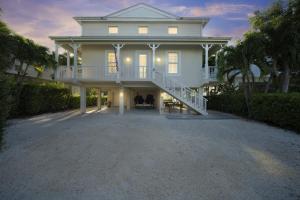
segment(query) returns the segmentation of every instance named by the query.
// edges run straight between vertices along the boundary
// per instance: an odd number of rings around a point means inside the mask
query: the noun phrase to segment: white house
[[[121,115],[126,107],[127,111],[136,104],[135,99],[137,95],[145,97],[150,94],[154,97],[155,107],[161,111],[163,106],[163,93],[167,93],[183,103],[190,108],[199,113],[206,115],[206,100],[203,96],[203,86],[215,78],[215,66],[208,66],[208,57],[215,52],[222,46],[227,44],[231,37],[203,37],[202,31],[210,19],[199,17],[180,17],[143,3],[140,3],[105,16],[99,17],[73,17],[81,26],[81,36],[49,36],[56,43],[56,54],[58,59],[58,47],[67,50],[68,60],[67,66],[60,66],[56,72],[56,79],[63,82],[79,86],[81,98],[80,108],[83,114],[86,109],[86,87],[92,87],[107,92],[109,100],[113,106],[118,106]],[[70,66],[69,57],[70,53],[74,53],[75,59],[74,66]]]

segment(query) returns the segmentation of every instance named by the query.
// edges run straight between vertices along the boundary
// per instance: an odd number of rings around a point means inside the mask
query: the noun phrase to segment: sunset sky
[[[9,26],[14,31],[33,40],[38,43],[53,49],[53,42],[47,37],[50,35],[80,35],[80,26],[74,21],[72,17],[77,16],[102,16],[121,9],[128,7],[137,3],[143,2],[180,16],[210,17],[211,19],[204,32],[204,36],[231,36],[235,39],[239,38],[249,27],[248,17],[256,10],[265,8],[273,2],[272,0],[230,0],[226,1],[216,0],[211,0],[207,1],[201,0],[149,0],[145,1],[137,0],[0,0],[0,6],[2,10],[1,19],[5,21]]]

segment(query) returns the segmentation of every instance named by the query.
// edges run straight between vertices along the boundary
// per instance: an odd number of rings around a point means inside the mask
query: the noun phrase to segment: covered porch
[[[215,79],[217,71],[215,66],[211,66],[209,60],[212,55],[216,59],[215,53],[227,43],[228,38],[195,37],[197,38],[183,37],[164,38],[142,37],[128,37],[124,38],[108,37],[95,37],[80,36],[76,37],[50,37],[55,41],[56,57],[58,62],[58,52],[61,47],[65,52],[67,61],[65,65],[58,64],[59,66],[56,73],[56,79],[67,82],[73,82],[78,80],[109,81],[151,81],[154,75],[153,72],[154,70],[176,77],[180,77],[180,79],[188,82],[193,79],[189,86],[201,85]],[[175,69],[168,69],[167,66],[169,59],[166,52],[175,53],[178,58],[175,63],[179,66]],[[73,65],[70,64],[70,55],[74,55],[74,60]]]

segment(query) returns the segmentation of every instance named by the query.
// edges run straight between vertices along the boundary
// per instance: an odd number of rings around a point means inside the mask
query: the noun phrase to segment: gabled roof
[[[180,17],[152,6],[144,3],[139,3],[129,7],[110,14],[105,16],[85,17],[74,17],[74,18],[78,23],[92,21],[107,22],[114,21],[122,22],[135,21],[143,22],[152,21],[161,21],[161,22],[165,21],[169,22],[170,21],[174,22],[197,23],[201,23],[205,26],[208,22],[210,18],[200,17]]]
[[[143,3],[139,3],[129,7],[110,14],[104,17],[127,17],[132,18],[130,17],[137,18],[141,18],[139,17],[146,18],[168,18],[175,19],[179,17],[175,15],[159,9],[147,4]]]

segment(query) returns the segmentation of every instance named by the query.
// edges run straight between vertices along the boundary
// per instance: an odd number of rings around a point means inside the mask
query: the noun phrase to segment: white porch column
[[[86,112],[86,87],[84,86],[80,86],[80,113],[83,114]]]
[[[101,109],[101,103],[102,105],[101,96],[101,90],[100,87],[97,91],[97,107],[100,111]]]
[[[59,45],[57,44],[55,44],[55,60],[57,63],[58,66],[59,64],[59,51],[58,53],[59,49]]]
[[[214,45],[210,44],[205,44],[200,45],[205,49],[205,78],[206,80],[209,79],[209,73],[208,58],[209,58],[208,55],[209,49]]]
[[[124,114],[124,88],[122,87],[120,87],[119,94],[119,114],[122,115]]]
[[[117,60],[116,58],[117,68],[117,83],[120,83],[120,74],[122,70],[120,59],[120,49],[123,48],[124,44],[113,44],[113,46],[116,50],[116,54]]]
[[[156,55],[156,49],[161,45],[159,44],[148,44],[148,45],[152,50],[152,69],[151,67],[150,72],[153,80],[154,78],[155,80],[155,73],[154,73],[156,69],[156,63],[155,59],[156,57],[155,53]]]
[[[59,79],[60,78],[60,74],[59,74],[61,70],[58,70],[59,66],[59,45],[57,44],[55,44],[55,59],[57,67],[54,72],[55,79]]]
[[[67,49],[67,68],[71,67],[70,66],[70,53]]]
[[[77,79],[78,65],[78,49],[80,46],[80,44],[74,44],[70,45],[72,46],[74,53],[73,51],[74,57],[74,66],[72,72],[72,77],[73,79]]]

